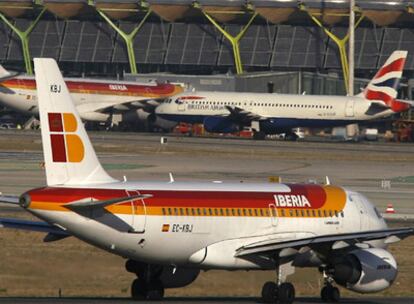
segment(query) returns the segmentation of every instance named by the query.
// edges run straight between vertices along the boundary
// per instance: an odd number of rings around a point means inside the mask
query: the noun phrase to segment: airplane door
[[[183,102],[178,103],[178,107],[177,105],[178,111],[185,111],[185,103]]]
[[[131,228],[130,232],[137,233],[141,233],[145,232],[146,220],[146,208],[144,199],[139,199],[130,202],[131,208],[131,213],[130,222]],[[139,191],[127,191],[128,196],[131,196],[140,195]]]
[[[273,226],[277,226],[278,222],[278,215],[277,211],[276,206],[275,204],[269,204],[269,212],[271,219],[271,225]]]
[[[355,100],[353,98],[349,98],[346,103],[345,108],[345,116],[348,117],[353,117],[354,115],[354,106]]]
[[[350,196],[350,198],[355,207],[356,212],[356,216],[354,217],[355,223],[355,224],[359,226],[361,232],[369,229],[369,221],[364,218],[368,216],[366,208],[364,203],[359,195],[354,194]]]

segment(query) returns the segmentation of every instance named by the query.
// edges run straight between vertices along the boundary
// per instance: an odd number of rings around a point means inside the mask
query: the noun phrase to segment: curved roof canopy
[[[122,19],[137,15],[140,11],[151,10],[162,19],[170,22],[178,20],[182,20],[196,16],[201,16],[201,9],[220,22],[231,22],[241,16],[255,11],[270,23],[277,23],[302,20],[309,20],[306,11],[317,17],[325,24],[332,25],[341,22],[346,22],[349,6],[349,0],[305,0],[301,1],[293,0],[200,0],[196,1],[190,0],[95,0],[91,1],[85,0],[44,0],[39,3],[55,15],[61,18],[75,18],[91,12],[96,8],[102,10],[112,19]],[[356,0],[356,9],[377,25],[384,26],[400,22],[414,21],[414,0],[395,0],[391,1],[379,0]],[[11,18],[22,17],[35,8],[39,2],[35,0],[1,0],[0,5],[0,12]],[[302,4],[302,9],[298,6]]]

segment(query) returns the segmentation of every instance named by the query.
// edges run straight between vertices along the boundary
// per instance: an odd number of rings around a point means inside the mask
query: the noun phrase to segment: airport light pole
[[[333,32],[323,25],[322,21],[317,18],[303,3],[299,3],[299,9],[305,11],[317,26],[321,28],[325,33],[338,47],[343,75],[344,83],[347,94],[351,95],[349,85],[349,67],[346,49],[346,46],[350,37],[350,31],[342,38],[340,38],[333,33]],[[357,21],[354,21],[353,28],[354,29],[359,26],[360,22],[364,19],[364,15],[361,14]],[[354,13],[354,10],[351,11]],[[354,17],[355,19],[355,14]]]
[[[349,25],[349,33],[348,54],[348,74],[349,72],[348,79],[348,95],[353,97],[354,93],[354,71],[355,39],[355,13],[354,9],[355,5],[355,0],[350,0],[350,4]]]

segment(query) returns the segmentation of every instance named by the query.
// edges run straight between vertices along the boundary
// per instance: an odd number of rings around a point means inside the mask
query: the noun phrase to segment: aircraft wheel
[[[277,291],[277,284],[269,281],[270,282],[267,282],[263,285],[261,294],[263,302],[266,303],[273,303],[276,301]]]
[[[294,286],[290,283],[284,283],[280,285],[278,291],[278,297],[279,303],[284,304],[292,304],[295,298],[295,291]]]
[[[164,288],[161,281],[160,280],[156,280],[152,282],[151,282],[148,287],[147,290],[147,299],[150,300],[161,300],[164,296]]]
[[[139,279],[135,279],[132,283],[131,288],[131,297],[135,300],[145,300],[147,296],[147,287],[144,281]]]
[[[340,298],[340,293],[339,289],[330,285],[326,285],[328,286],[323,287],[321,291],[321,299],[325,302],[339,302]]]
[[[266,134],[264,132],[260,131],[256,132],[254,132],[253,135],[253,139],[258,140],[265,140],[266,136]]]

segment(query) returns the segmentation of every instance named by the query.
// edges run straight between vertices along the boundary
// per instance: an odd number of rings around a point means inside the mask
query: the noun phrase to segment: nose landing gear
[[[329,275],[327,274],[327,270],[324,268],[319,270],[323,273],[324,285],[324,286],[321,290],[320,296],[321,295],[322,302],[334,303],[339,302],[340,298],[340,292],[338,288],[333,286],[334,279]]]

